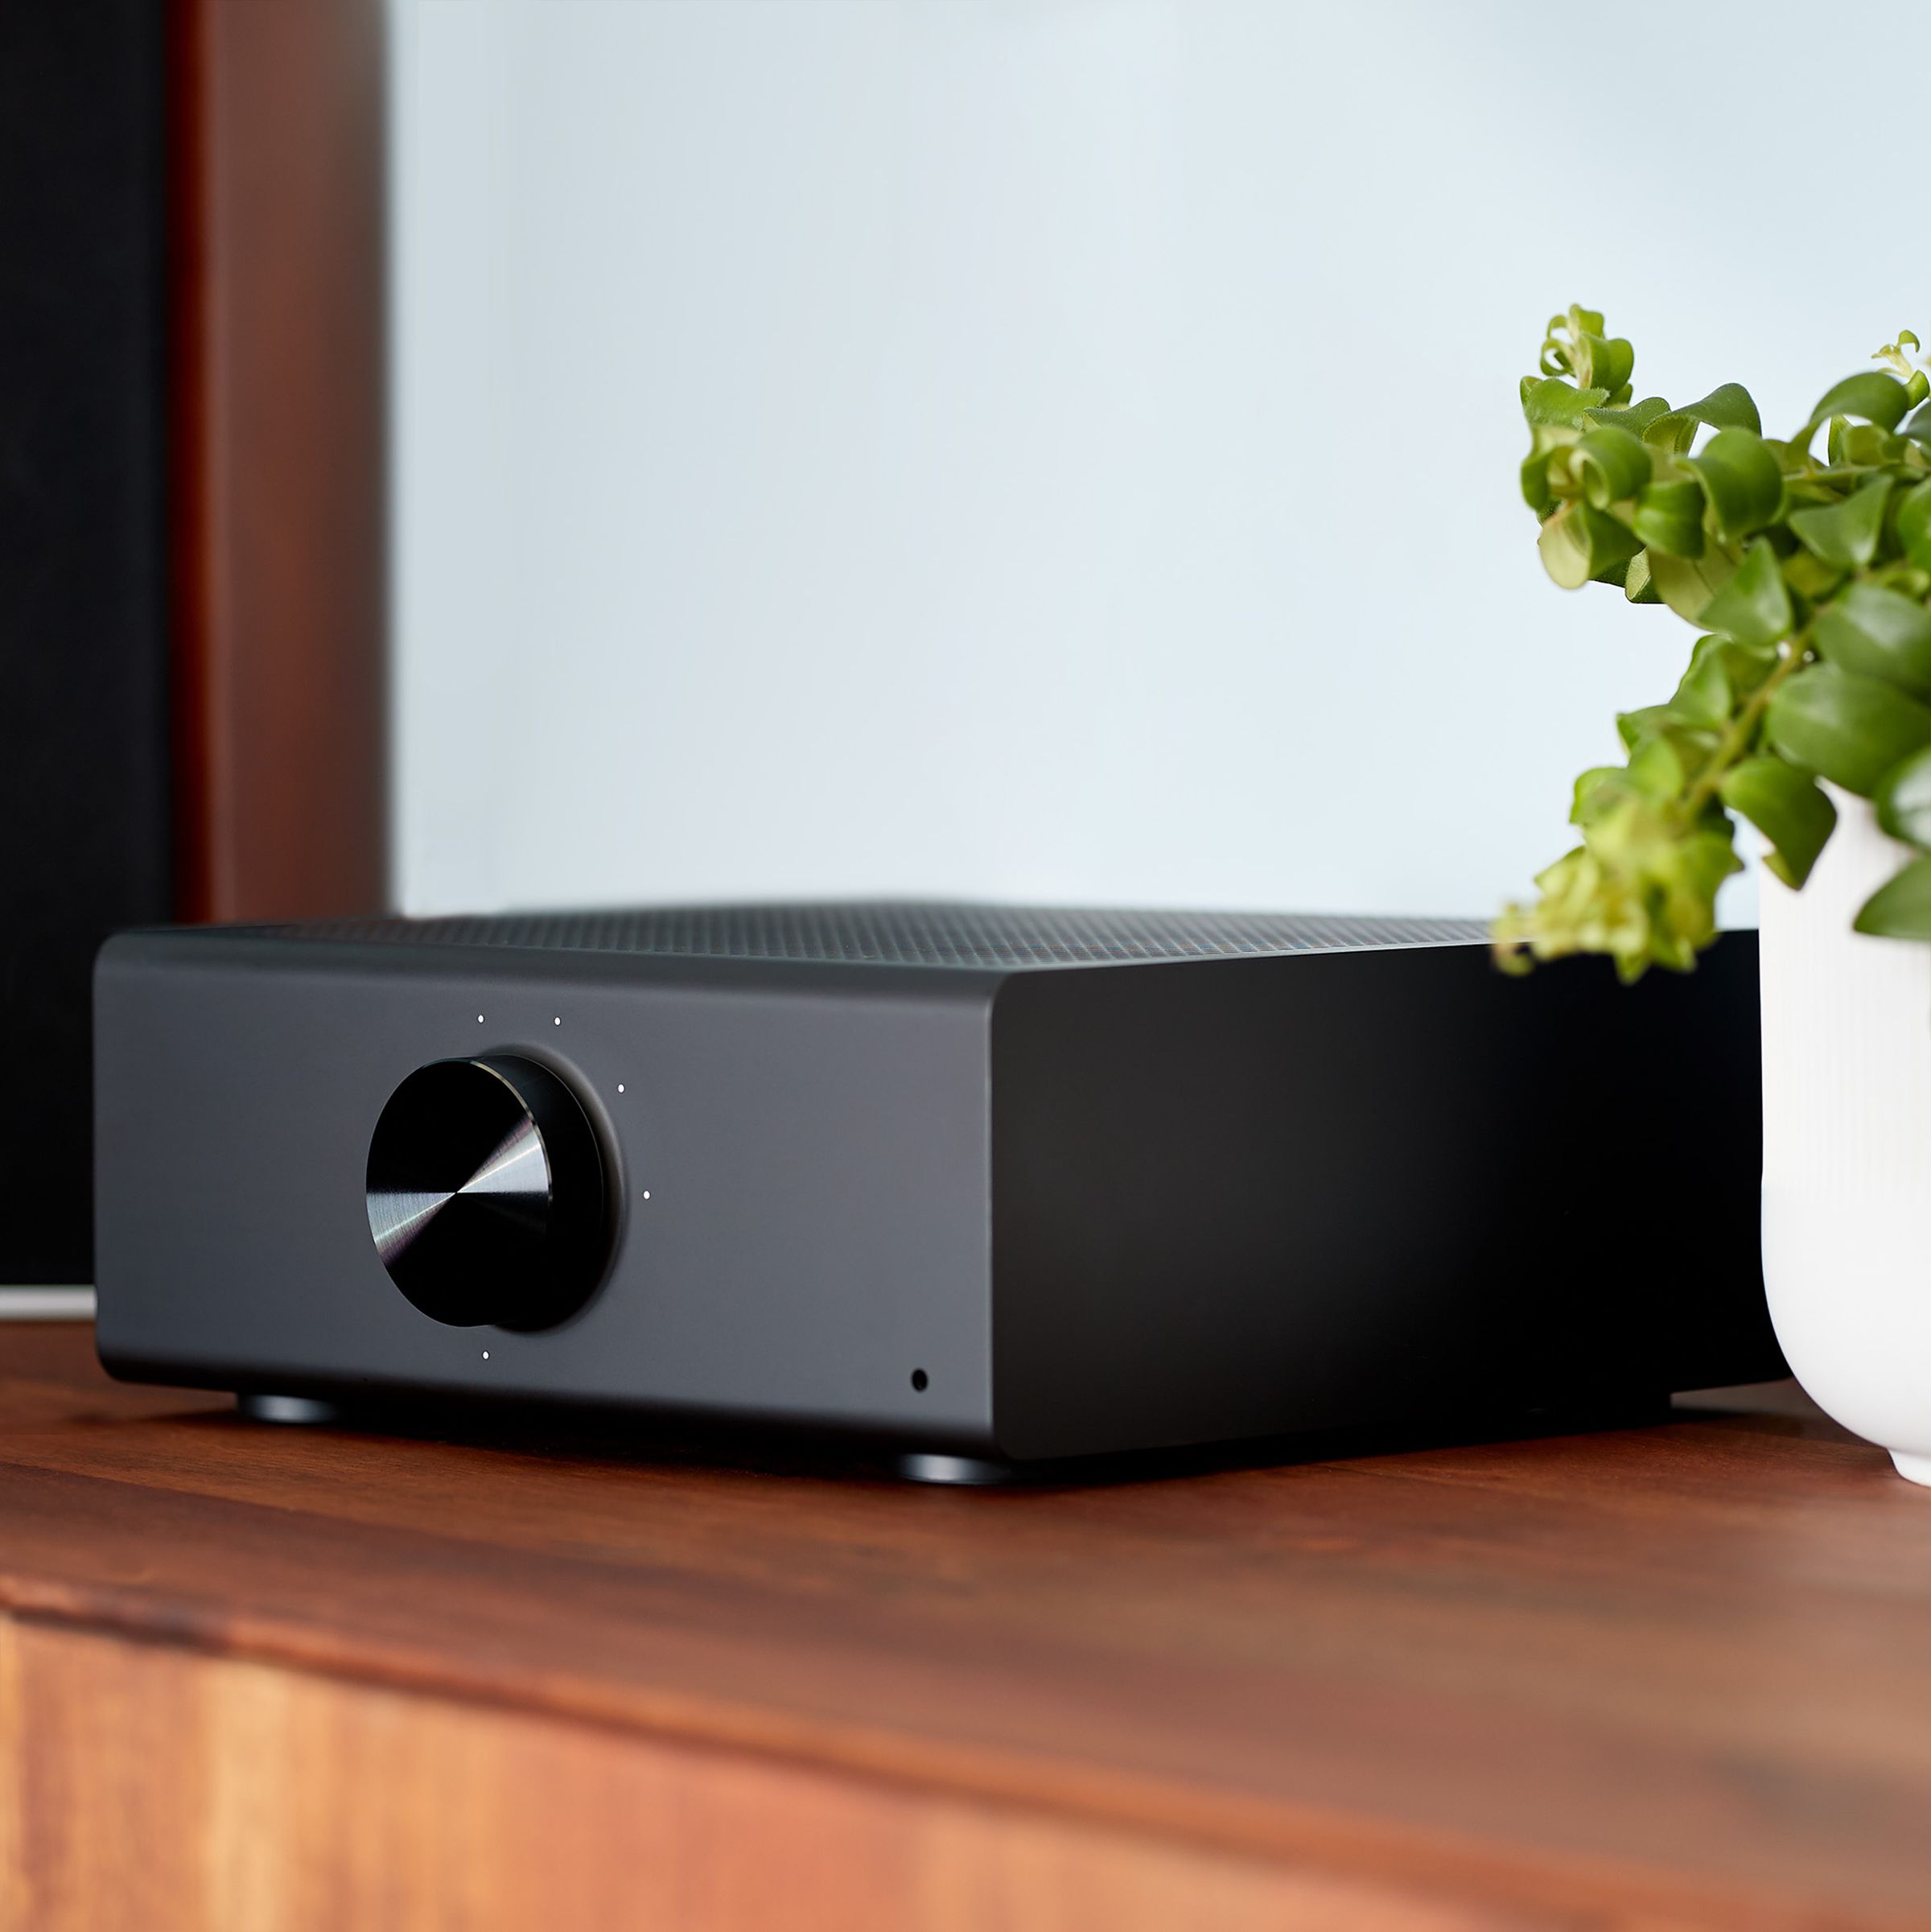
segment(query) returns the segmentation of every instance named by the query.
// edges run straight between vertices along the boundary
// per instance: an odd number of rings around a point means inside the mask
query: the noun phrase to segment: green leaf
[[[1806,437],[1821,423],[1834,416],[1855,417],[1877,424],[1888,431],[1896,428],[1910,402],[1905,385],[1893,377],[1880,372],[1868,371],[1850,377],[1829,389],[1812,410],[1804,434]]]
[[[1547,574],[1563,588],[1575,589],[1634,555],[1641,546],[1626,525],[1588,503],[1579,501],[1566,504],[1543,524],[1538,543]]]
[[[1584,429],[1590,427],[1586,411],[1607,402],[1608,391],[1598,389],[1579,389],[1558,377],[1529,377],[1522,378],[1521,398],[1525,418],[1531,427],[1558,425]]]
[[[1674,798],[1683,790],[1689,777],[1689,764],[1672,734],[1660,733],[1645,737],[1632,752],[1627,768],[1628,782],[1637,789],[1661,804]]]
[[[1703,612],[1736,569],[1738,558],[1733,551],[1712,546],[1698,558],[1679,558],[1665,550],[1649,550],[1651,577],[1660,599],[1680,616],[1694,624],[1701,624]]]
[[[1636,535],[1649,548],[1681,558],[1701,557],[1706,546],[1703,517],[1706,501],[1701,484],[1693,480],[1668,482],[1652,481],[1638,492],[1632,522]]]
[[[1768,538],[1759,538],[1750,547],[1743,562],[1706,606],[1698,620],[1711,630],[1719,631],[1747,647],[1761,649],[1773,645],[1791,632],[1795,616],[1773,545]]]
[[[1534,451],[1523,459],[1519,473],[1521,490],[1525,503],[1540,517],[1550,513],[1556,501],[1550,487],[1547,474],[1553,451],[1546,449]]]
[[[1757,408],[1748,390],[1739,384],[1724,384],[1698,402],[1654,415],[1641,432],[1645,440],[1678,454],[1690,448],[1698,425],[1719,429],[1739,428],[1761,435],[1761,421]]]
[[[1598,385],[1610,391],[1610,401],[1619,403],[1627,400],[1628,381],[1634,365],[1634,349],[1628,340],[1606,338],[1603,314],[1572,304],[1565,314],[1550,319],[1542,349],[1540,367],[1545,377],[1567,373],[1583,385]]]
[[[1918,409],[1899,426],[1898,434],[1925,446],[1931,446],[1931,403]]]
[[[1881,474],[1867,480],[1853,496],[1833,505],[1793,509],[1787,518],[1792,530],[1810,550],[1826,562],[1846,570],[1868,566],[1875,554],[1881,535],[1884,511],[1892,479]]]
[[[1668,708],[1679,715],[1716,728],[1727,724],[1736,703],[1736,694],[1724,655],[1725,637],[1709,635],[1697,640],[1690,664]]]
[[[1874,800],[1880,826],[1892,838],[1931,851],[1931,750],[1911,756],[1892,770],[1879,787]]]
[[[1726,382],[1696,402],[1684,406],[1679,412],[1699,423],[1718,428],[1740,428],[1761,435],[1760,414],[1748,390],[1740,384]]]
[[[1865,934],[1918,940],[1931,939],[1931,857],[1917,857],[1905,865],[1901,871],[1868,899],[1854,921],[1854,930]]]
[[[1579,774],[1575,782],[1570,822],[1584,826],[1607,809],[1628,789],[1624,767],[1594,767]]]
[[[1585,332],[1576,337],[1580,365],[1576,371],[1579,382],[1605,389],[1612,401],[1626,396],[1635,361],[1633,347],[1627,339],[1604,337],[1598,330]]]
[[[1764,855],[1764,863],[1786,884],[1797,888],[1803,884],[1834,827],[1837,816],[1834,805],[1813,778],[1776,756],[1758,756],[1743,760],[1723,777],[1719,789],[1723,802],[1752,822],[1773,848]]]
[[[1860,796],[1870,797],[1893,766],[1931,742],[1931,711],[1888,683],[1825,663],[1798,672],[1778,690],[1767,708],[1767,735],[1772,747],[1792,762]]]
[[[1626,752],[1633,751],[1647,733],[1670,722],[1674,715],[1667,705],[1655,705],[1617,714],[1616,722],[1619,735]]]
[[[1625,597],[1631,603],[1658,605],[1662,601],[1653,583],[1649,554],[1645,549],[1631,559],[1624,579]]]
[[[1591,406],[1583,412],[1590,422],[1595,426],[1619,428],[1640,438],[1651,422],[1669,412],[1669,404],[1661,397],[1650,397],[1625,408]]]
[[[1649,480],[1653,468],[1650,455],[1637,437],[1618,427],[1600,427],[1583,435],[1571,450],[1570,457],[1589,502],[1600,509],[1607,509],[1611,504],[1632,496]]]
[[[1830,418],[1826,443],[1829,463],[1834,468],[1880,468],[1893,462],[1899,452],[1897,439],[1880,426],[1837,417]]]
[[[1776,458],[1760,436],[1746,428],[1721,430],[1698,455],[1682,459],[1700,476],[1719,533],[1733,540],[1741,539],[1773,520],[1782,499],[1782,475]]]
[[[1671,823],[1669,814],[1637,793],[1593,821],[1584,832],[1586,850],[1601,864],[1610,888],[1635,895],[1643,917],[1624,945],[1588,948],[1616,952],[1622,976],[1633,979],[1651,962],[1678,970],[1690,970],[1697,951],[1715,937],[1714,900],[1723,879],[1741,868],[1734,851],[1732,826],[1719,811],[1686,832]]]
[[[1914,486],[1900,501],[1896,522],[1896,535],[1908,561],[1918,569],[1931,571],[1931,480]]]
[[[1616,720],[1619,735],[1626,750],[1632,753],[1652,736],[1668,735],[1680,740],[1688,763],[1700,763],[1702,756],[1715,744],[1716,734],[1702,725],[1701,721],[1668,705],[1653,705],[1618,714]]]
[[[1822,601],[1834,592],[1843,580],[1844,571],[1801,547],[1780,559],[1780,567],[1792,595],[1812,605]]]
[[[1918,698],[1931,698],[1931,614],[1923,605],[1894,590],[1869,583],[1854,583],[1817,612],[1811,628],[1819,650],[1826,659],[1847,670],[1885,680]]]
[[[1542,349],[1542,365],[1546,373],[1572,368],[1571,346],[1575,338],[1586,332],[1600,335],[1605,328],[1604,314],[1571,303],[1566,311],[1551,316],[1545,326],[1545,339]]]

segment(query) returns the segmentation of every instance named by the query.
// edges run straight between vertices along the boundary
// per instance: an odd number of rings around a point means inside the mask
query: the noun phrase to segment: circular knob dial
[[[430,1063],[405,1078],[383,1109],[371,1141],[365,1176],[368,1223],[379,1257],[401,1291],[424,1314],[450,1324],[530,1329],[554,1326],[579,1308],[599,1285],[608,1255],[607,1188],[597,1139],[583,1106],[562,1079],[535,1062],[510,1056]]]

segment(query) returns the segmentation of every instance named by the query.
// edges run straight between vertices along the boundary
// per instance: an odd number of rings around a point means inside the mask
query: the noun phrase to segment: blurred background
[[[1525,442],[1514,396],[1550,312],[1580,300],[1636,342],[1637,392],[1687,399],[1740,379],[1778,429],[1901,327],[1931,322],[1893,192],[1838,159],[1795,165],[1779,108],[1813,91],[1814,11],[1793,4],[1630,5],[1600,14],[1513,4],[1168,0],[394,0],[391,6],[395,888],[409,910],[741,894],[933,893],[1176,904],[1487,914],[1563,849],[1573,773],[1616,756],[1612,713],[1669,695],[1690,637],[1674,616],[1545,581],[1514,476]],[[1854,6],[1831,14],[1834,45],[1866,28],[1881,43],[1892,15]]]
[[[35,1106],[0,1110],[0,1283],[88,1280],[89,970],[105,933],[134,924],[774,895],[945,895],[1202,907],[1487,915],[1563,849],[1573,773],[1616,755],[1613,713],[1668,695],[1690,639],[1672,616],[1546,581],[1515,479],[1525,440],[1515,396],[1551,312],[1580,300],[1636,342],[1637,394],[1748,383],[1775,429],[1903,327],[1931,324],[1905,198],[1846,141],[1789,131],[1831,65],[1796,0],[1573,10],[1353,0],[28,0],[0,21],[0,1047]],[[1900,31],[1892,12],[1851,3],[1831,12],[1829,46],[1880,59]],[[1747,874],[1724,900],[1733,924],[1754,915]]]

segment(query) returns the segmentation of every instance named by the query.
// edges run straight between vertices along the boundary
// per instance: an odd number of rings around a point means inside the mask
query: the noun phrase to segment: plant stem
[[[1684,797],[1684,809],[1687,820],[1693,824],[1702,808],[1716,794],[1723,775],[1740,754],[1747,749],[1758,720],[1781,683],[1805,661],[1810,649],[1808,628],[1789,640],[1789,651],[1746,700]]]

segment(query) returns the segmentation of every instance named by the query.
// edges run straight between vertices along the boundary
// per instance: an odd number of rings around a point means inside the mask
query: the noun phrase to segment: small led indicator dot
[[[553,1020],[553,1024],[560,1027],[561,1022],[560,1016],[557,1016]]]
[[[642,1195],[642,1198],[648,1201],[651,1198],[650,1190],[644,1190]]]
[[[476,1015],[477,1024],[484,1024],[484,1015],[480,1013]]]
[[[625,1091],[625,1087],[624,1083],[619,1082],[617,1087],[617,1090],[620,1094]]]
[[[488,1361],[490,1357],[489,1351],[485,1349],[482,1351],[482,1360]]]

